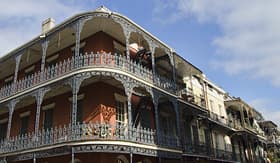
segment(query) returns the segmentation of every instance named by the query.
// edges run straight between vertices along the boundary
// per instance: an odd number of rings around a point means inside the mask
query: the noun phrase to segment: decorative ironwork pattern
[[[5,86],[0,89],[0,100],[2,100],[18,93],[52,80],[74,72],[74,71],[83,69],[88,68],[108,68],[113,69],[127,73],[132,75],[146,82],[150,83],[171,93],[175,93],[175,87],[174,82],[170,80],[157,75],[152,73],[152,71],[130,60],[127,60],[127,58],[116,54],[114,55],[106,53],[99,53],[95,54],[93,53],[87,54],[83,55],[79,55],[77,58],[73,57],[55,64],[47,68],[42,71],[36,72],[20,80],[15,83],[11,84]],[[124,77],[120,74],[121,75],[113,75],[114,78],[121,81],[127,89],[126,94],[129,95],[132,88],[135,82],[126,80],[129,77]],[[107,72],[102,72],[102,75],[112,75],[114,72],[107,74]],[[82,76],[85,74],[79,74],[77,76]],[[76,63],[77,67],[74,67]],[[115,72],[114,74],[119,74]],[[143,83],[139,85],[144,85]],[[11,89],[14,88],[14,91]],[[95,74],[98,75],[98,73]]]
[[[138,128],[122,125],[114,125],[103,123],[84,123],[82,124],[72,125],[56,127],[50,129],[44,130],[40,130],[37,135],[34,133],[29,133],[24,135],[20,135],[0,142],[0,154],[4,154],[7,153],[20,151],[24,150],[37,149],[43,147],[57,145],[65,143],[90,140],[88,141],[101,140],[115,140],[131,142],[149,145],[153,145],[157,144],[156,133],[155,131],[151,129],[138,127]],[[133,137],[129,138],[127,133],[131,131],[133,133]],[[36,140],[33,138],[36,136]]]

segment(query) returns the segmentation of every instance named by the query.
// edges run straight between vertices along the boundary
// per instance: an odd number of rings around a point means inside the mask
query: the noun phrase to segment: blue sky
[[[280,20],[278,16],[280,12],[278,8],[280,1],[272,0],[268,3],[262,0],[255,0],[253,4],[249,1],[237,0],[229,0],[225,1],[217,0],[151,0],[133,1],[125,0],[121,1],[75,0],[50,0],[46,1],[40,0],[11,0],[1,2],[0,11],[0,55],[3,55],[39,34],[41,30],[41,22],[48,17],[53,17],[57,24],[76,13],[93,10],[102,5],[104,5],[111,10],[125,15],[169,45],[179,54],[202,70],[207,76],[211,80],[234,96],[240,97],[259,110],[263,113],[266,119],[271,119],[280,125],[280,95],[279,91],[280,85],[280,77],[279,72],[280,66]]]

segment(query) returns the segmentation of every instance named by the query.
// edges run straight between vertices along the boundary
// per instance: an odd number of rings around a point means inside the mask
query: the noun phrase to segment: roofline
[[[278,125],[277,124],[270,120],[266,120],[262,121],[259,121],[259,123],[272,123],[272,125],[274,125],[277,129]]]
[[[199,69],[199,68],[195,66],[184,58],[184,57],[181,56],[174,51],[173,50],[173,54],[181,59],[192,66],[194,68],[202,74],[203,74],[203,71]]]

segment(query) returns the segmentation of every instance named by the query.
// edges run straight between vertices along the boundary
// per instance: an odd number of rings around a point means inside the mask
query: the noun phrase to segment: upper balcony
[[[184,88],[178,91],[178,96],[184,101],[194,105],[203,109],[206,109],[206,102],[204,97],[202,96],[195,95],[191,89]]]
[[[3,100],[7,98],[33,88],[43,85],[48,82],[54,81],[57,79],[66,78],[76,73],[88,71],[94,71],[101,67],[105,71],[114,71],[127,74],[134,78],[136,77],[137,79],[160,88],[169,92],[174,92],[174,83],[167,79],[161,76],[151,73],[153,72],[142,65],[117,54],[103,53],[99,53],[95,54],[93,53],[87,54],[83,55],[79,55],[78,57],[72,57],[59,62],[55,63],[42,71],[35,72],[13,83],[6,85],[0,89],[0,100]]]

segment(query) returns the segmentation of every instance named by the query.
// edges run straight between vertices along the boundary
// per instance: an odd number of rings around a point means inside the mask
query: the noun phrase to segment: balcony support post
[[[125,89],[125,92],[127,96],[127,104],[128,118],[128,122],[129,134],[128,132],[129,139],[132,139],[132,132],[131,130],[133,126],[132,125],[132,113],[131,109],[132,111],[131,104],[131,99],[133,87],[134,87],[130,82],[122,81],[123,84]]]
[[[129,28],[125,27],[123,27],[123,29],[126,41],[126,55],[128,62],[130,59],[130,44],[129,40],[131,32],[131,30]]]
[[[13,114],[16,104],[20,101],[16,99],[13,100],[9,103],[8,103],[7,107],[8,105],[9,113],[8,123],[7,130],[6,139],[9,140],[10,136],[11,127]]]
[[[84,80],[91,77],[91,75],[89,74],[84,74],[80,75],[77,75],[72,77],[70,80],[66,81],[66,84],[69,84],[71,86],[72,90],[72,111],[70,115],[70,118],[72,126],[75,126],[76,125],[77,111],[77,96],[79,92],[80,88],[81,85]]]
[[[155,65],[156,67],[155,62],[155,52],[156,44],[155,46],[154,41],[150,40],[152,41],[149,41],[150,48],[151,52],[152,60],[152,71],[155,75],[156,71],[156,69]]]
[[[33,157],[33,163],[36,163],[36,154],[34,152]]]
[[[180,127],[180,117],[178,104],[177,99],[172,99],[173,106],[175,111],[176,117],[176,124],[177,134],[178,140],[177,141],[177,145],[181,145],[180,140],[181,133],[180,130],[181,132]]]
[[[130,152],[130,163],[133,163],[133,154],[134,153]]]
[[[126,44],[126,55],[128,62],[130,59],[130,47],[129,43],[130,45],[129,41],[131,32],[135,31],[135,29],[133,29],[131,24],[127,22],[122,20],[123,19],[119,19],[119,18],[112,15],[112,17],[111,18],[122,27],[125,38]]]
[[[75,78],[73,78],[72,93],[72,107],[71,122],[72,126],[76,125],[77,107],[77,95],[79,91],[79,87],[77,83],[77,79]]]
[[[89,20],[92,19],[92,16],[87,16],[82,18],[81,18],[75,22],[75,25],[74,23],[73,27],[75,31],[75,50],[73,54],[76,62],[75,63],[75,67],[79,66],[77,64],[77,59],[80,54],[80,47],[81,33],[83,29],[84,24]]]
[[[46,39],[42,42],[41,47],[42,45],[42,52],[41,67],[41,71],[42,75],[45,68],[45,63],[47,51],[48,46],[49,42],[49,41],[50,40]]]
[[[47,92],[51,89],[49,88],[42,88],[38,90],[35,95],[36,103],[36,111],[35,124],[34,128],[35,138],[37,138],[39,130],[39,123],[40,119],[41,107],[43,100],[44,96],[46,93]]]
[[[13,91],[15,91],[16,85],[18,74],[20,62],[21,58],[23,53],[22,52],[15,57],[16,63],[15,71],[13,83]]]
[[[161,137],[160,134],[160,126],[159,122],[158,109],[158,103],[159,97],[157,93],[155,92],[154,91],[152,96],[153,100],[154,108],[155,120],[156,126],[157,142],[159,143]]]
[[[176,67],[175,63],[175,59],[173,54],[172,49],[168,52],[166,53],[169,55],[170,61],[172,67],[172,71],[173,85],[173,89],[176,89],[176,70],[175,65]]]
[[[74,148],[72,146],[71,155],[71,163],[75,163],[75,157]]]

